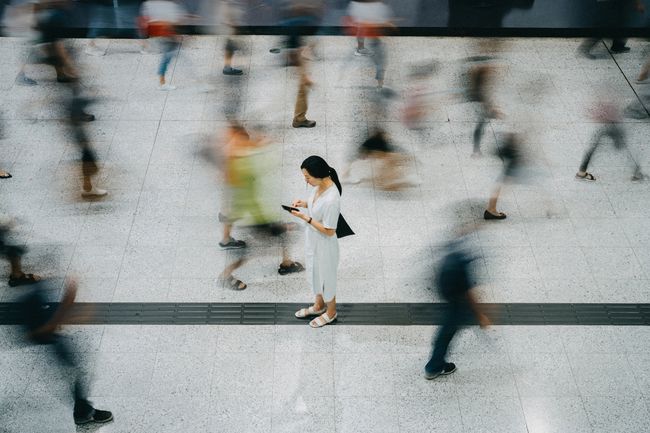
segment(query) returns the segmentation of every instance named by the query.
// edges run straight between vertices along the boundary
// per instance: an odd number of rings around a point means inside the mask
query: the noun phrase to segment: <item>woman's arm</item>
[[[295,211],[291,211],[292,214],[297,217],[302,219],[317,230],[322,233],[330,237],[336,234],[336,229],[327,228],[320,222],[300,212]]]

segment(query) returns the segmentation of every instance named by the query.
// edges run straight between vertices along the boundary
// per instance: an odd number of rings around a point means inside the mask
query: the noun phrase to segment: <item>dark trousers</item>
[[[69,377],[73,381],[74,413],[75,418],[86,418],[93,414],[94,409],[87,399],[88,394],[86,389],[83,375],[74,351],[67,339],[60,335],[55,333],[39,336],[33,336],[30,341],[35,344],[52,346],[53,351],[48,351],[51,357],[52,362],[48,364],[47,368],[57,368],[62,372],[64,377]],[[33,332],[51,319],[50,310],[57,307],[48,304],[46,297],[39,286],[35,286],[21,301],[23,309],[23,317],[26,322],[26,332]]]
[[[456,333],[467,319],[471,316],[471,311],[468,304],[464,302],[450,302],[447,306],[442,324],[435,336],[433,340],[433,349],[432,356],[424,368],[428,372],[438,372],[442,370],[446,362],[445,358],[452,340]]]
[[[586,172],[591,158],[599,145],[601,144],[604,138],[609,138],[613,141],[615,148],[620,150],[625,147],[625,137],[623,129],[617,124],[613,123],[602,126],[596,133],[590,146],[584,154],[582,162],[578,171]],[[634,175],[640,175],[641,171],[640,167],[636,161],[634,163]]]
[[[73,370],[74,390],[73,389],[74,399],[74,409],[73,414],[75,418],[86,418],[93,414],[94,409],[87,399],[87,392],[81,372],[74,354],[67,340],[63,337],[57,335],[44,344],[52,344],[54,350],[52,353],[55,363],[63,370],[68,371],[68,369]]]

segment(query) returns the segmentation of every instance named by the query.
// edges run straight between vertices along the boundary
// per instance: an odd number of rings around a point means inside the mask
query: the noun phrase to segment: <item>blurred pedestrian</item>
[[[308,109],[308,99],[309,91],[314,84],[309,77],[307,69],[306,60],[299,57],[298,61],[299,63],[299,76],[298,91],[294,111],[294,115],[292,123],[292,128],[312,128],[316,126],[316,121],[310,120],[306,117]]]
[[[431,357],[424,369],[424,376],[428,381],[443,375],[448,375],[456,371],[456,365],[446,360],[448,349],[455,335],[465,323],[471,320],[473,316],[477,319],[481,327],[484,328],[490,325],[490,320],[481,310],[477,301],[471,291],[475,288],[474,279],[471,273],[471,263],[478,258],[469,253],[464,244],[466,235],[469,230],[461,236],[447,245],[447,251],[439,266],[436,277],[436,286],[441,296],[446,302],[443,319],[433,341],[433,348]]]
[[[28,340],[33,344],[42,345],[50,345],[54,349],[45,352],[54,362],[47,363],[47,369],[58,369],[64,378],[71,380],[73,387],[74,408],[73,413],[75,424],[80,425],[92,423],[104,424],[113,420],[112,412],[94,408],[88,400],[88,392],[86,388],[86,379],[77,359],[78,350],[73,350],[69,341],[63,336],[57,333],[58,328],[66,320],[70,310],[73,306],[77,290],[77,285],[75,281],[68,282],[63,296],[60,302],[53,305],[49,303],[46,294],[46,290],[52,291],[47,279],[35,284],[30,285],[28,293],[21,298],[20,304],[22,308],[21,314]]]
[[[177,32],[177,27],[187,15],[185,11],[177,1],[169,0],[147,0],[142,4],[140,13],[142,21],[146,23],[147,34],[151,37],[156,37],[162,49],[162,58],[158,69],[159,85],[159,89],[164,91],[175,90],[176,87],[166,82],[166,73],[170,63],[180,48],[181,39]]]
[[[377,82],[377,89],[382,90],[384,83],[386,66],[387,60],[386,51],[383,43],[381,37],[386,35],[396,27],[391,21],[393,11],[381,0],[358,1],[351,1],[348,7],[347,14],[349,18],[347,25],[352,28],[357,37],[357,48],[354,55],[371,56],[376,71],[375,78]],[[369,48],[365,48],[365,40],[369,41]]]
[[[576,174],[576,179],[591,181],[596,181],[595,176],[587,171],[591,159],[597,148],[601,146],[603,139],[607,138],[611,139],[615,149],[621,150],[626,148],[625,134],[621,117],[620,109],[613,102],[599,102],[591,113],[592,119],[599,123],[600,125],[593,137],[592,141],[586,150],[578,171]],[[633,160],[634,168],[633,174],[631,178],[632,181],[644,180],[648,177],[642,172],[639,164]]]
[[[507,133],[498,144],[497,151],[497,155],[503,160],[503,170],[498,180],[494,190],[488,202],[487,208],[484,212],[483,216],[485,220],[501,220],[507,218],[506,214],[497,210],[497,204],[501,190],[506,183],[519,179],[522,175],[523,167],[523,154],[521,144],[521,139],[516,133]]]
[[[465,75],[465,94],[468,101],[475,103],[478,116],[478,120],[473,133],[473,150],[472,157],[478,157],[482,156],[481,147],[481,142],[485,128],[489,123],[491,119],[496,119],[503,116],[496,106],[493,101],[491,92],[497,68],[490,57],[478,56],[468,58]]]
[[[432,93],[430,89],[430,81],[434,73],[439,67],[437,62],[429,62],[412,66],[408,76],[407,88],[404,95],[404,104],[401,115],[402,123],[408,128],[414,130],[420,129],[427,116],[433,110],[433,105],[430,100]]]
[[[315,44],[313,40],[309,43],[305,43],[305,37],[309,36],[313,36],[317,34],[325,8],[325,4],[324,0],[280,0],[280,7],[282,18],[277,25],[286,30],[286,37],[282,44],[282,47],[273,47],[270,52],[276,54],[281,53],[284,49],[286,53],[286,62],[287,66],[300,66],[304,60],[312,60]]]
[[[63,39],[66,31],[66,27],[71,20],[71,15],[70,10],[73,4],[68,0],[59,0],[49,1],[45,0],[34,5],[36,17],[36,29],[40,32],[39,43],[43,44],[43,50],[45,54],[43,62],[54,67],[56,73],[57,81],[61,83],[68,83],[75,82],[78,78],[77,69],[73,60],[72,52],[67,48]]]
[[[239,50],[239,44],[237,40],[237,36],[239,32],[239,28],[241,24],[242,16],[244,14],[242,0],[221,0],[219,13],[223,22],[228,28],[228,34],[225,45],[224,64],[222,71],[223,75],[231,75],[236,76],[244,74],[242,70],[232,66],[233,59],[235,52]]]
[[[268,156],[264,153],[268,141],[261,137],[251,137],[243,127],[235,122],[231,122],[225,160],[225,176],[228,197],[226,201],[227,210],[218,216],[224,227],[222,242],[218,243],[222,249],[233,250],[241,250],[235,261],[226,266],[221,276],[224,285],[234,290],[244,290],[248,285],[231,275],[246,262],[248,253],[243,250],[248,247],[244,241],[234,239],[231,235],[233,223],[249,216],[254,234],[267,242],[279,241],[282,248],[282,260],[277,271],[282,275],[303,271],[304,267],[300,263],[290,260],[286,243],[286,237],[289,226],[281,223],[264,209],[260,201],[259,183],[269,175],[271,171],[262,161],[268,161]]]
[[[363,178],[355,178],[352,174],[352,168],[355,163],[361,161],[368,161],[372,167],[371,168],[372,178],[370,179],[377,188],[387,191],[394,191],[414,185],[405,178],[408,164],[408,157],[404,156],[398,149],[389,142],[387,134],[382,128],[378,127],[371,136],[362,143],[359,148],[355,159],[348,166],[342,177],[349,183],[358,183],[364,180]]]
[[[336,305],[337,273],[339,258],[339,248],[337,236],[337,227],[340,215],[340,198],[342,190],[336,170],[330,167],[324,159],[313,154],[302,162],[301,169],[306,182],[314,188],[312,193],[308,200],[296,200],[292,202],[293,207],[306,209],[306,212],[292,210],[292,214],[306,222],[306,257],[307,277],[315,297],[314,305],[295,312],[296,318],[305,318],[311,316],[319,316],[309,322],[311,327],[316,328],[332,323],[337,317]]]
[[[26,251],[24,247],[11,244],[8,238],[10,234],[13,223],[8,217],[0,217],[0,255],[4,257],[10,264],[9,286],[14,287],[38,282],[41,278],[37,275],[30,273],[24,273],[22,266],[22,258]]]
[[[92,180],[99,172],[98,160],[95,152],[93,148],[84,123],[90,121],[94,120],[94,116],[90,114],[86,113],[85,109],[91,101],[80,94],[81,90],[77,83],[71,83],[71,89],[72,95],[69,104],[69,121],[76,144],[80,150],[81,156],[81,171],[83,182],[81,190],[81,197],[88,198],[101,197],[107,195],[108,191],[94,186]]]
[[[630,48],[626,46],[627,40],[623,35],[629,16],[632,11],[643,13],[645,9],[644,4],[642,0],[597,0],[596,3],[597,16],[595,25],[599,34],[595,37],[589,38],[582,43],[579,48],[579,52],[584,56],[592,59],[596,57],[591,53],[595,45],[605,38],[612,38],[612,43],[610,49],[611,53],[625,53],[630,51]]]

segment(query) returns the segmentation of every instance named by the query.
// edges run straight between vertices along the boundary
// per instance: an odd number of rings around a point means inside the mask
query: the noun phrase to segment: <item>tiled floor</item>
[[[344,185],[343,212],[358,236],[342,239],[338,299],[344,302],[438,302],[429,280],[455,220],[478,220],[502,163],[491,154],[497,133],[513,129],[524,134],[532,165],[529,182],[504,189],[500,207],[510,218],[477,234],[473,241],[484,257],[476,267],[484,302],[647,302],[650,298],[649,183],[631,183],[631,159],[650,167],[649,119],[623,119],[630,152],[604,147],[592,163],[597,183],[581,183],[572,178],[596,127],[587,112],[598,98],[624,107],[650,91],[633,82],[643,60],[644,41],[631,41],[632,52],[612,58],[602,46],[599,60],[575,58],[578,40],[536,39],[504,40],[496,101],[507,117],[489,124],[484,143],[486,158],[470,159],[474,109],[444,92],[459,85],[462,59],[475,53],[475,41],[466,39],[404,38],[387,40],[390,60],[386,84],[398,94],[379,121],[368,108],[374,95],[374,72],[369,60],[351,56],[354,39],[323,37],[316,51],[322,59],[311,65],[315,85],[308,115],[319,123],[314,130],[290,129],[297,75],[268,50],[278,42],[272,37],[244,37],[244,52],[236,58],[247,74],[233,79],[221,76],[223,40],[216,37],[186,38],[170,72],[177,91],[167,93],[156,90],[157,55],[142,55],[135,41],[110,41],[106,57],[83,55],[84,40],[72,41],[79,51],[89,93],[99,98],[92,110],[98,119],[88,126],[103,167],[99,183],[110,191],[105,201],[79,202],[74,145],[64,122],[60,102],[64,94],[48,67],[30,66],[26,70],[40,85],[22,88],[13,81],[26,52],[23,40],[0,38],[0,101],[6,136],[0,143],[0,166],[15,176],[0,183],[0,211],[18,218],[16,238],[30,247],[25,266],[60,283],[74,274],[80,279],[80,302],[308,302],[304,276],[278,277],[279,246],[264,245],[236,227],[234,234],[251,242],[255,258],[237,274],[250,285],[243,293],[220,288],[216,280],[228,257],[217,245],[222,230],[217,220],[222,192],[218,172],[200,156],[200,150],[224,130],[223,106],[233,92],[242,91],[246,125],[264,125],[274,144],[264,199],[272,209],[306,193],[299,166],[303,158],[316,152],[341,171],[371,124],[380,121],[411,160],[408,174],[418,185],[394,194],[365,185]],[[93,376],[93,401],[114,411],[117,419],[101,432],[290,432],[294,431],[379,432],[650,432],[650,329],[630,327],[498,327],[486,332],[469,329],[458,339],[453,356],[459,372],[431,383],[420,377],[434,328],[337,326],[313,332],[309,327],[76,326],[66,331],[78,340]],[[0,326],[1,432],[74,431],[62,379],[44,374],[48,349],[19,347],[13,341],[15,328]],[[435,109],[421,131],[410,131],[399,121],[410,64],[435,58],[441,71],[431,82]],[[460,200],[481,203],[473,212],[455,214],[450,207]],[[302,237],[298,232],[291,241],[291,256],[303,260]],[[1,281],[0,301],[10,302],[18,292]]]

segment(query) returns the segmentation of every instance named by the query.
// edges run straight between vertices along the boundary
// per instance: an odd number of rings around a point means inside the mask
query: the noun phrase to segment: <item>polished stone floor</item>
[[[74,275],[79,281],[81,302],[309,302],[304,274],[278,276],[280,246],[266,244],[236,225],[233,235],[250,243],[251,261],[235,274],[250,286],[238,293],[220,287],[217,278],[232,254],[219,250],[221,227],[217,219],[224,193],[219,171],[201,156],[206,145],[219,142],[234,93],[242,96],[242,119],[249,128],[263,127],[271,141],[263,183],[264,203],[283,219],[279,205],[308,194],[299,167],[306,155],[320,154],[341,173],[372,125],[381,124],[409,161],[403,173],[415,185],[398,192],[383,192],[371,182],[343,186],[342,211],[357,235],[341,240],[338,299],[342,302],[441,302],[429,280],[458,220],[478,223],[503,162],[493,153],[500,133],[515,131],[523,136],[528,158],[526,181],[505,187],[498,206],[509,219],[488,225],[470,238],[481,258],[475,267],[482,302],[647,303],[650,298],[650,182],[631,182],[633,160],[650,167],[648,115],[620,118],[629,148],[617,152],[609,143],[598,150],[589,169],[599,179],[591,184],[573,179],[582,156],[599,126],[589,114],[604,100],[622,110],[650,93],[650,85],[634,83],[645,55],[645,41],[630,41],[631,53],[612,56],[599,44],[593,60],[576,57],[577,39],[502,39],[498,47],[470,39],[405,38],[389,39],[386,86],[397,93],[378,114],[372,107],[377,96],[371,60],[353,56],[354,38],[321,37],[310,70],[315,84],[307,115],[318,122],[316,128],[295,130],[290,127],[298,80],[296,69],[283,67],[281,56],[268,53],[279,39],[259,36],[242,38],[243,52],[234,59],[245,70],[242,78],[221,75],[224,39],[216,37],[186,37],[169,71],[174,92],[158,91],[156,75],[159,54],[141,54],[138,41],[99,40],[107,55],[98,58],[84,54],[85,40],[74,40],[87,93],[97,99],[90,110],[98,119],[87,127],[102,164],[98,184],[110,192],[104,200],[80,201],[76,149],[62,110],[65,92],[47,66],[28,65],[25,70],[39,85],[26,88],[15,83],[16,74],[28,55],[25,41],[0,38],[0,107],[5,136],[0,142],[0,168],[10,171],[14,178],[0,181],[0,211],[16,219],[15,241],[28,246],[25,268],[53,279],[59,288]],[[487,331],[471,328],[461,333],[450,359],[460,367],[454,375],[427,383],[421,375],[435,327],[334,326],[315,331],[306,326],[72,326],[66,329],[87,362],[93,402],[114,411],[116,420],[100,432],[322,432],[650,432],[650,327],[497,326]],[[17,328],[0,326],[0,432],[75,431],[62,373],[46,372],[48,347],[26,347],[16,342]],[[457,96],[464,58],[492,49],[499,65],[494,98],[504,117],[487,125],[483,159],[470,158],[476,108]],[[427,84],[433,109],[417,131],[400,122],[412,63],[437,60],[438,72]],[[1,279],[0,302],[12,302],[21,292]],[[290,236],[291,257],[304,260],[302,234]],[[460,201],[468,211],[455,212]],[[373,170],[360,164],[357,173]]]

